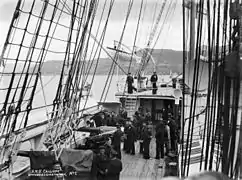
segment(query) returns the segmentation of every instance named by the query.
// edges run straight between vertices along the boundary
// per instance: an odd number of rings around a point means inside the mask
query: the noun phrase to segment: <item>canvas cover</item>
[[[72,167],[75,171],[80,172],[91,172],[92,163],[93,159],[93,152],[90,150],[82,150],[70,149],[64,148],[61,153],[60,157],[60,161],[61,161],[63,167],[68,167],[66,166]]]

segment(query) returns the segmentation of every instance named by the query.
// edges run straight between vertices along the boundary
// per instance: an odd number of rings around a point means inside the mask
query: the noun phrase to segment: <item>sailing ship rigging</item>
[[[1,56],[1,66],[3,69],[0,76],[3,78],[9,77],[9,83],[7,87],[1,87],[1,94],[5,98],[1,103],[1,171],[7,169],[12,170],[12,165],[15,161],[20,147],[31,124],[37,127],[43,125],[43,119],[47,125],[42,136],[35,145],[34,150],[42,150],[44,144],[49,143],[56,153],[58,148],[75,143],[73,137],[73,130],[83,124],[82,116],[87,113],[86,109],[91,112],[93,107],[96,112],[98,108],[97,104],[92,107],[85,107],[88,103],[90,88],[86,89],[86,83],[91,70],[94,72],[91,80],[91,86],[98,66],[98,61],[93,65],[95,59],[99,59],[103,41],[109,18],[108,17],[112,9],[113,2],[111,1],[109,5],[107,16],[103,15],[102,18],[106,18],[104,26],[99,28],[95,38],[99,38],[99,46],[93,45],[91,55],[88,54],[91,33],[86,33],[92,30],[96,11],[99,3],[95,0],[89,1],[34,1],[30,4],[24,1],[19,0],[17,4],[7,36]],[[63,61],[55,96],[52,103],[45,93],[42,75],[42,67],[45,61],[52,60],[58,60],[63,57]],[[42,106],[36,105],[36,101],[37,88],[42,89],[44,102]],[[43,112],[39,118],[43,118],[41,123],[33,122],[34,113],[41,109],[46,111],[46,117]],[[9,70],[5,71],[5,66],[11,64],[14,66]],[[67,138],[60,138],[64,134],[69,134]],[[85,89],[87,90],[86,97],[84,97]],[[63,18],[67,23],[63,25]],[[56,159],[60,155],[55,153]],[[102,30],[102,34],[97,36]]]
[[[184,38],[184,67],[183,69],[184,83],[188,82],[190,77],[188,65],[194,64],[194,69],[190,73],[193,73],[192,84],[192,96],[190,102],[190,112],[187,124],[188,128],[184,123],[183,131],[188,133],[182,137],[185,144],[181,144],[181,157],[181,174],[187,176],[192,172],[191,157],[191,148],[194,141],[194,134],[198,133],[196,126],[196,121],[194,116],[197,112],[196,108],[197,104],[197,97],[194,93],[198,91],[200,85],[206,78],[204,85],[207,85],[207,95],[204,121],[202,122],[203,130],[200,140],[201,146],[200,157],[197,156],[199,162],[197,167],[197,171],[210,170],[220,171],[232,178],[240,178],[239,171],[240,166],[238,162],[240,156],[238,143],[240,138],[240,132],[236,127],[240,126],[241,122],[240,103],[240,77],[238,68],[234,72],[231,68],[236,65],[232,62],[239,58],[231,54],[239,54],[238,42],[235,42],[233,37],[236,33],[232,30],[239,26],[240,16],[238,7],[240,2],[236,1],[204,1],[200,0],[196,6],[194,2],[191,2],[190,18],[190,31],[197,32],[190,34],[190,48],[187,52],[186,43],[187,35],[184,33],[189,30],[185,24],[183,28]],[[207,62],[203,62],[200,57],[202,50],[202,40],[204,36],[207,40],[206,44],[207,50]],[[202,13],[198,13],[197,20],[197,30],[194,29],[195,25],[195,16],[196,12],[195,7],[198,8],[197,12],[203,12],[206,8],[206,16]],[[186,10],[183,6],[183,22],[188,23],[189,19],[186,19]],[[201,70],[201,69],[208,68],[205,77]],[[206,24],[207,32],[202,32]],[[186,57],[186,52],[191,53]]]
[[[151,59],[153,63],[153,71],[157,71],[157,64],[158,60],[151,57],[162,32],[177,6],[177,2],[164,0],[157,6],[153,15],[153,23],[150,28],[144,48],[138,48],[137,42],[142,29],[142,20],[147,13],[145,0],[140,0],[138,16],[132,47],[124,45],[124,38],[134,4],[134,0],[129,1],[120,38],[115,44],[114,48],[104,48],[104,42],[115,0],[105,1],[103,5],[99,0],[84,1],[74,0],[70,1],[66,0],[32,1],[18,0],[3,49],[0,61],[0,84],[3,78],[8,80],[7,87],[1,86],[0,91],[1,98],[0,107],[0,172],[6,171],[10,174],[14,174],[13,164],[17,161],[17,156],[24,153],[20,150],[23,143],[33,137],[28,133],[42,126],[41,132],[35,136],[34,141],[31,145],[34,153],[38,151],[53,152],[56,160],[60,159],[64,148],[74,149],[86,143],[83,137],[91,134],[86,133],[85,128],[86,124],[85,117],[101,110],[99,104],[87,105],[91,100],[90,94],[97,71],[102,51],[112,60],[100,99],[100,103],[105,102],[112,82],[115,69],[126,75],[131,72],[138,78],[138,89],[136,94],[127,94],[125,81],[123,89],[115,95],[128,111],[128,116],[132,119],[133,113],[137,110],[139,105],[145,105],[150,109],[153,119],[160,118],[159,108],[160,104],[168,104],[173,107],[176,120],[181,126],[180,139],[176,163],[176,176],[187,177],[195,172],[216,170],[223,173],[231,178],[241,178],[242,139],[241,134],[241,62],[240,45],[241,39],[241,2],[237,0],[211,0],[182,1],[183,33],[183,71],[174,87],[163,87],[159,86],[157,95],[152,93],[152,87],[142,87],[142,78],[148,74],[147,69]],[[45,63],[52,60],[61,61],[62,65],[60,69],[54,97],[50,97],[46,91],[45,87],[51,80],[45,84],[42,71]],[[89,143],[111,134],[116,130],[104,129],[101,134],[91,137]],[[120,56],[127,60],[127,67],[120,65]],[[42,105],[38,105],[38,92],[42,92]],[[35,122],[34,117],[37,112],[41,122]],[[98,7],[103,10],[97,18]],[[108,50],[114,51],[112,55]],[[139,64],[134,64],[135,59]]]

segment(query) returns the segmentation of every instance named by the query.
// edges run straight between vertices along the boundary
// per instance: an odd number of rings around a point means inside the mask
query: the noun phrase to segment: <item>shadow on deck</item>
[[[155,144],[155,140],[156,139],[152,138],[150,146],[150,155],[151,159],[147,160],[143,159],[143,157],[139,152],[139,142],[135,142],[135,148],[136,154],[134,155],[127,154],[122,151],[122,157],[123,169],[121,173],[120,180],[156,180],[160,179],[164,177],[165,171],[165,164],[164,159],[156,160],[155,157],[155,148],[156,148]]]

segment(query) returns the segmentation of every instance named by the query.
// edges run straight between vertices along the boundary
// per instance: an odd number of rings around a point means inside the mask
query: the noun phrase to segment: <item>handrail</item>
[[[116,86],[117,84],[117,91],[120,92],[124,92],[125,85],[126,83],[126,79],[124,78],[120,79],[122,80],[118,80]],[[170,86],[166,82],[160,81],[159,81],[155,84],[157,84],[157,89],[168,87],[172,87]],[[141,89],[146,89],[151,90],[156,88],[153,88],[151,83],[147,83],[147,85],[143,88],[138,88]],[[165,85],[165,87],[160,87],[163,85]],[[149,80],[148,82],[150,82]],[[135,82],[134,84],[136,84]],[[127,86],[126,87],[127,89]]]

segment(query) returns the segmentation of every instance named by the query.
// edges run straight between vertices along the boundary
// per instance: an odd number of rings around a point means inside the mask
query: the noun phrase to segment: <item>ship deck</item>
[[[164,178],[165,170],[165,163],[164,159],[160,159],[160,160],[155,159],[155,140],[156,139],[152,138],[150,146],[150,155],[151,159],[147,160],[143,159],[142,155],[139,152],[139,142],[135,142],[135,151],[136,151],[135,155],[132,155],[125,153],[122,150],[122,157],[123,169],[121,173],[120,180],[160,180],[163,176]]]

